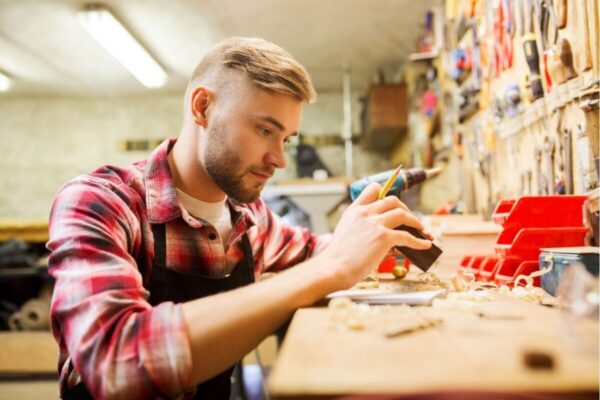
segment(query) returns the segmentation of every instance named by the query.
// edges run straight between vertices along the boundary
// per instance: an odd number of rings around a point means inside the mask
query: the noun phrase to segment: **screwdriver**
[[[544,96],[544,92],[542,84],[539,61],[539,56],[536,39],[536,35],[533,33],[527,33],[522,37],[522,41],[526,60],[530,71],[529,82],[534,100]]]

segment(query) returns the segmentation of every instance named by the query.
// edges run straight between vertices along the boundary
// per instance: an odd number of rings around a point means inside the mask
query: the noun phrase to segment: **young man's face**
[[[284,151],[284,146],[291,136],[296,135],[300,124],[302,102],[294,96],[268,91],[251,85],[225,107],[221,107],[210,121],[207,127],[208,136],[204,162],[205,169],[221,189],[230,197],[238,201],[246,203],[256,200],[269,178],[273,175],[276,168],[284,168],[287,164]]]

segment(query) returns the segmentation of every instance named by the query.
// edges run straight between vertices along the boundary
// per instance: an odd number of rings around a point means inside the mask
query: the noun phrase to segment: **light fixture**
[[[9,78],[4,74],[0,72],[0,92],[5,92],[9,90],[11,86],[11,82]]]
[[[86,8],[78,13],[78,19],[90,35],[94,38],[114,57],[137,79],[145,86],[151,88],[161,87],[165,84],[167,77],[165,72],[162,68],[107,9],[100,5],[87,5]]]

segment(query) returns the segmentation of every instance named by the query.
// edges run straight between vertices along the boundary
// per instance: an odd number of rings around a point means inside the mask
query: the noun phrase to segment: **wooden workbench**
[[[558,310],[506,297],[478,305],[478,311],[501,317],[497,319],[478,316],[476,312],[424,307],[410,308],[410,312],[416,312],[429,318],[443,318],[442,326],[387,339],[382,333],[383,326],[368,326],[362,331],[342,329],[332,321],[330,312],[326,307],[300,309],[294,317],[269,380],[269,389],[273,398],[287,398],[352,394],[417,394],[452,391],[518,392],[566,393],[573,392],[597,392],[599,383],[598,340],[598,320],[578,321],[569,332],[565,316]],[[526,366],[523,359],[525,351],[535,351],[549,354],[554,362],[554,368],[531,369]],[[569,339],[575,335],[580,340]]]

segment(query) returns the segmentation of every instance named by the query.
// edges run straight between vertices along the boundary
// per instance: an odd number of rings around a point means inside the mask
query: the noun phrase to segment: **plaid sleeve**
[[[152,308],[146,300],[148,293],[142,285],[142,278],[133,257],[141,242],[140,223],[133,210],[136,200],[126,187],[102,184],[97,181],[80,179],[64,186],[55,199],[50,216],[49,266],[51,274],[56,280],[51,309],[53,332],[61,348],[61,359],[65,359],[63,352],[67,353],[94,398],[123,398],[129,399],[146,398],[158,393],[165,397],[179,397],[189,384],[191,369],[191,358],[188,339],[180,306],[164,303]]]
[[[253,204],[257,223],[257,233],[253,245],[256,257],[262,264],[261,271],[277,271],[294,265],[321,251],[329,242],[331,238],[330,234],[319,235],[312,233],[305,228],[290,226],[268,208],[262,200]]]

